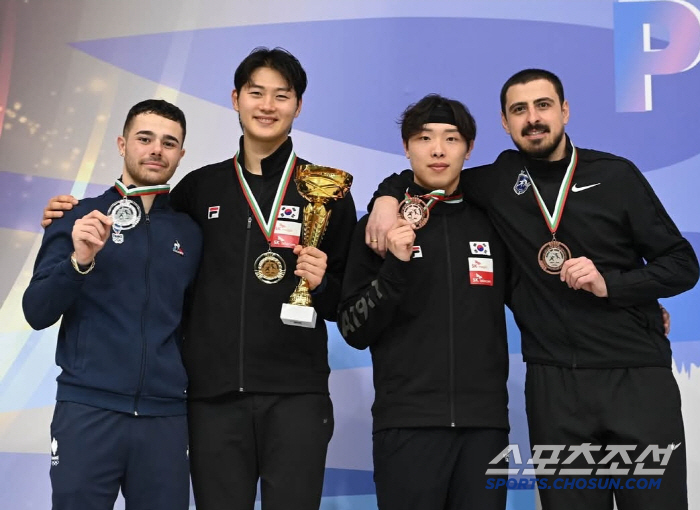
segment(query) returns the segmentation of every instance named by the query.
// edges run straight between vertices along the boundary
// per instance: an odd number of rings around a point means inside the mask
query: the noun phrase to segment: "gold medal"
[[[564,263],[567,260],[571,258],[571,253],[569,249],[565,244],[555,240],[553,240],[544,244],[539,251],[538,256],[538,261],[541,268],[549,274],[559,274]]]
[[[429,208],[427,204],[418,197],[414,196],[410,197],[407,197],[401,202],[399,210],[399,215],[404,219],[415,226],[415,229],[419,229],[425,225],[429,218]]]
[[[257,278],[262,282],[268,284],[275,284],[282,280],[286,273],[286,264],[281,256],[271,251],[267,251],[258,257],[254,264],[254,271]]]

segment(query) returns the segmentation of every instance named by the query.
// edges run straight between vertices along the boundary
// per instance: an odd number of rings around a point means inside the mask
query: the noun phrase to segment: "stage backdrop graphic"
[[[630,158],[643,171],[678,226],[698,250],[700,246],[700,207],[697,172],[700,162],[700,10],[700,1],[529,0],[413,1],[350,0],[346,1],[140,0],[100,1],[2,0],[0,6],[0,262],[0,509],[44,509],[49,507],[49,425],[53,409],[57,371],[54,360],[57,326],[35,333],[24,321],[20,305],[41,240],[40,215],[48,198],[61,192],[90,197],[110,186],[122,169],[115,142],[129,107],[144,98],[159,97],[178,103],[188,117],[187,154],[174,181],[197,167],[233,156],[241,131],[230,101],[234,68],[255,46],[282,46],[297,55],[309,74],[309,87],[292,134],[298,153],[314,162],[346,169],[356,177],[352,192],[361,210],[383,176],[406,167],[396,120],[404,107],[432,91],[466,102],[478,121],[478,137],[470,165],[487,163],[512,144],[500,126],[498,93],[504,80],[523,67],[545,67],[561,76],[572,111],[568,131],[576,145],[611,152]],[[329,451],[322,509],[376,509],[372,476],[370,407],[373,396],[370,354],[345,346],[334,325],[330,325],[331,388],[337,424]],[[700,342],[697,317],[700,295],[696,289],[664,302],[671,314],[674,369],[684,401],[691,509],[700,505],[700,388]],[[511,441],[529,456],[523,397],[524,368],[521,360],[519,332],[509,320]],[[522,510],[536,509],[536,493],[530,489],[509,491],[508,508]]]

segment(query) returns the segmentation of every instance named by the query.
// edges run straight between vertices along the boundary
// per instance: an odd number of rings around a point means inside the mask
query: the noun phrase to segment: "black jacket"
[[[569,192],[556,238],[569,247],[574,258],[584,256],[590,258],[607,282],[608,298],[599,298],[584,290],[572,290],[555,275],[546,274],[538,265],[538,252],[551,235],[534,197],[532,185],[520,196],[513,191],[519,174],[526,166],[551,211],[571,153],[569,142],[567,159],[559,163],[536,162],[513,150],[503,152],[494,164],[463,171],[462,184],[464,195],[487,210],[494,225],[509,249],[513,262],[514,284],[511,307],[522,336],[522,351],[525,362],[574,367],[671,367],[671,350],[669,341],[664,335],[662,317],[657,299],[673,296],[693,287],[698,279],[698,261],[690,244],[681,235],[641,172],[629,161],[614,155],[586,149],[578,149],[578,163],[570,187],[583,190]],[[388,194],[399,195],[399,178],[395,177],[393,192]]]
[[[286,262],[286,276],[276,284],[264,284],[254,275],[254,263],[257,257],[268,250],[268,242],[252,214],[235,172],[233,158],[192,171],[173,189],[172,198],[175,207],[190,214],[201,227],[203,234],[203,252],[184,343],[184,359],[190,381],[189,398],[209,398],[232,392],[272,392],[277,393],[328,392],[327,330],[323,319],[335,321],[342,279],[351,233],[356,221],[354,202],[350,195],[331,204],[332,212],[327,230],[319,248],[329,256],[325,282],[313,296],[314,306],[319,316],[315,329],[283,325],[280,318],[281,305],[288,300],[298,281],[294,274],[297,258],[289,248],[273,248]],[[292,148],[289,138],[277,151],[262,161],[262,177],[245,171],[246,179],[267,219],[280,179]],[[297,222],[303,222],[301,210],[308,202],[300,196],[292,179],[282,200],[282,205],[299,207]],[[239,162],[244,163],[241,138]],[[308,163],[298,158],[297,165]]]
[[[416,232],[413,258],[405,263],[388,252],[384,260],[365,246],[364,233],[367,217],[360,220],[354,234],[344,281],[338,326],[347,342],[358,349],[370,347],[373,363],[375,399],[372,409],[374,431],[395,427],[483,427],[508,428],[506,384],[508,369],[504,300],[507,281],[505,248],[484,212],[465,202],[458,204],[437,203],[431,211],[428,223]],[[493,273],[470,274],[470,263],[475,261],[485,266],[492,264]],[[411,179],[403,179],[403,191],[408,184],[411,194],[423,194]],[[487,246],[490,255],[484,255],[472,242]],[[412,172],[406,172],[402,177],[412,176]]]

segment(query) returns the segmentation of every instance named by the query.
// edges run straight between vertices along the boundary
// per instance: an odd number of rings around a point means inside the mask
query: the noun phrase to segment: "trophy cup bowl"
[[[302,246],[307,247],[318,247],[324,235],[331,213],[328,207],[332,201],[341,199],[349,192],[354,177],[348,173],[334,168],[316,165],[300,165],[295,171],[295,180],[299,194],[309,202],[303,209],[302,238]],[[290,297],[289,302],[282,305],[281,319],[285,324],[290,325],[313,328],[316,322],[316,312],[313,306],[308,283],[305,278],[301,278],[296,288]]]

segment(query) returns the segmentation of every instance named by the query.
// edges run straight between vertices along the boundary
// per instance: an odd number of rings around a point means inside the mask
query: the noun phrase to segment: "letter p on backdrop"
[[[693,68],[700,60],[700,10],[691,3],[681,0],[652,1],[648,0],[620,0],[614,4],[614,43],[616,108],[617,112],[643,112],[652,110],[652,76],[679,73]],[[653,48],[652,27],[667,35],[668,43],[664,49]]]

